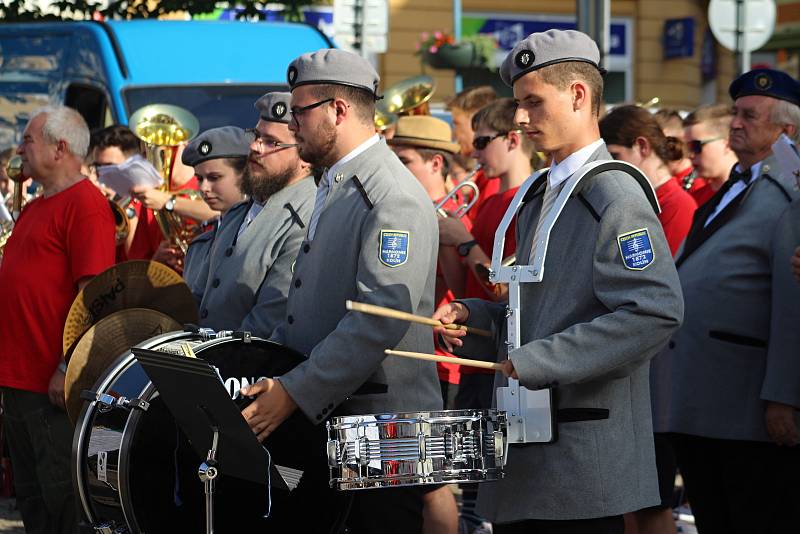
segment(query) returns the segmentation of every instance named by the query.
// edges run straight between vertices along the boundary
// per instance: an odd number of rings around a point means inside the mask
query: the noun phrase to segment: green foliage
[[[187,12],[192,15],[210,13],[219,8],[243,7],[243,11],[236,16],[241,19],[263,19],[264,15],[259,12],[269,2],[258,2],[251,0],[245,0],[229,2],[218,2],[214,0],[110,0],[105,8],[101,8],[102,3],[98,0],[57,0],[51,4],[56,13],[45,13],[37,6],[27,6],[25,0],[3,0],[0,4],[0,22],[17,22],[59,20],[90,20],[96,12],[102,14],[106,19],[156,18],[178,12]],[[302,7],[317,4],[330,4],[330,0],[285,0],[277,3],[283,5],[286,19],[292,21],[303,21]]]

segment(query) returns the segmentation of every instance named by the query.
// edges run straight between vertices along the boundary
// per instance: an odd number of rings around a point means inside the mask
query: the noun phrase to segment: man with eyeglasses
[[[759,68],[739,76],[728,89],[734,103],[728,143],[739,159],[728,179],[710,200],[695,213],[693,224],[676,261],[685,300],[686,319],[662,354],[653,361],[654,430],[670,433],[699,532],[794,532],[800,522],[800,435],[797,412],[800,407],[800,305],[800,286],[794,280],[787,260],[800,242],[800,214],[795,177],[783,174],[771,146],[783,133],[796,141],[800,127],[800,83],[781,71]]]
[[[325,170],[320,178],[313,213],[295,266],[283,323],[277,329],[272,339],[308,355],[307,360],[275,380],[268,379],[248,388],[246,394],[259,396],[243,413],[260,440],[271,433],[297,409],[314,424],[321,424],[334,413],[345,415],[442,409],[442,400],[435,363],[385,356],[385,348],[432,353],[434,348],[430,328],[346,310],[347,299],[429,316],[433,310],[438,241],[436,216],[424,189],[375,131],[373,120],[380,78],[368,61],[353,53],[335,49],[324,49],[297,57],[288,67],[287,76],[292,93],[290,130],[294,133],[302,159]],[[321,466],[325,475],[311,482],[315,496],[306,501],[317,513],[297,513],[293,530],[308,532],[329,531],[328,510],[340,515],[347,507],[331,507],[341,498],[351,499],[349,526],[352,532],[418,532],[422,524],[422,490],[409,487],[354,492],[343,495],[328,490],[328,474],[323,455]]]
[[[723,185],[727,180],[733,167],[739,160],[730,145],[729,136],[731,120],[731,106],[727,104],[710,105],[700,106],[688,115],[684,120],[685,137],[687,150],[692,163],[699,175],[704,177],[706,183],[699,189],[689,191],[699,206],[705,204]]]
[[[299,157],[294,136],[288,129],[290,93],[270,92],[259,98],[255,104],[259,117],[256,127],[248,132],[246,141],[225,131],[209,136],[200,136],[187,147],[183,160],[192,164],[214,158],[235,157],[241,153],[241,142],[249,143],[249,153],[241,184],[242,191],[249,199],[230,208],[220,223],[208,256],[208,276],[199,309],[199,325],[217,330],[241,330],[268,339],[278,324],[284,320],[292,270],[311,215],[315,189],[310,165]]]

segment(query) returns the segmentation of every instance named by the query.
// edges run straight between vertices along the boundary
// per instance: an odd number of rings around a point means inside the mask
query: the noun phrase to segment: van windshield
[[[288,90],[285,86],[273,85],[225,85],[158,86],[128,88],[123,91],[123,96],[129,116],[142,106],[159,103],[175,105],[187,109],[197,117],[202,131],[218,127],[231,125],[247,128],[254,127],[258,119],[254,104],[259,97],[268,92]]]

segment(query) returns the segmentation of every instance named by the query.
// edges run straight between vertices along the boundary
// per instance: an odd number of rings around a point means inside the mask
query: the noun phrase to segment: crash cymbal
[[[66,406],[69,417],[74,424],[79,416],[83,401],[80,397],[81,392],[92,388],[98,379],[117,358],[134,346],[148,339],[167,332],[181,330],[181,324],[165,314],[154,310],[138,308],[129,308],[114,313],[102,319],[88,329],[75,346],[67,369],[65,383]]]
[[[156,310],[169,316],[181,324],[198,322],[197,305],[188,287],[180,275],[162,263],[143,260],[135,260],[117,264],[94,277],[80,292],[72,304],[65,324],[63,338],[63,350],[65,357],[69,360],[71,350],[82,334],[93,324],[101,319],[121,310],[131,308],[143,308]]]

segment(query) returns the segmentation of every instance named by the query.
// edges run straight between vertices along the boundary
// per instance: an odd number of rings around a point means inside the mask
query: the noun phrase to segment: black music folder
[[[268,452],[259,442],[241,414],[240,410],[230,397],[217,372],[208,362],[200,358],[187,357],[140,348],[131,348],[132,352],[155,386],[168,409],[200,458],[205,459],[212,446],[214,426],[218,429],[218,442],[216,451],[217,467],[221,474],[265,485],[270,481],[274,489],[290,490],[286,482],[270,461]]]

